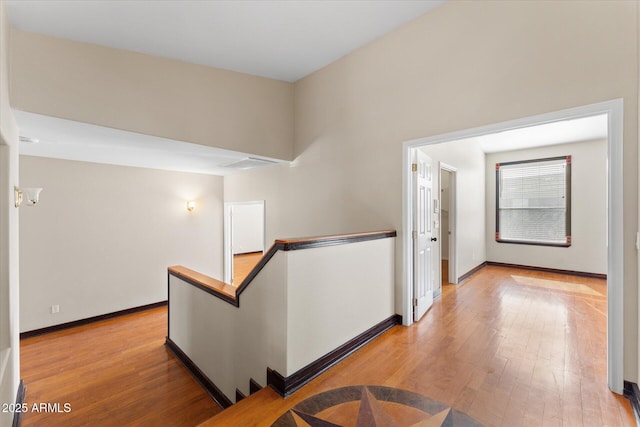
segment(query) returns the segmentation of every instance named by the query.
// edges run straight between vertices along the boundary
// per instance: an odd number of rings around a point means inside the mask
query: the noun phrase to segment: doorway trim
[[[598,115],[607,114],[608,122],[607,164],[608,176],[607,257],[607,351],[608,387],[618,394],[623,394],[623,261],[624,257],[623,228],[623,99],[618,99],[543,114],[444,134],[407,141],[403,142],[402,165],[403,229],[401,234],[403,253],[402,267],[403,271],[402,304],[403,324],[408,326],[413,323],[412,311],[413,289],[412,241],[411,178],[411,151],[415,148],[426,145],[436,144],[543,124]]]
[[[233,206],[246,205],[258,205],[262,206],[263,233],[262,238],[262,251],[265,251],[266,220],[265,201],[263,200],[255,200],[257,201],[235,202],[224,202],[224,209],[223,232],[223,278],[225,283],[230,284],[232,283],[233,273],[233,249],[232,245],[233,227],[232,212]]]
[[[457,219],[457,168],[446,163],[440,162],[440,177],[442,177],[442,171],[449,172],[451,177],[450,184],[449,204],[448,208],[449,214],[449,227],[452,231],[450,236],[447,229],[445,237],[449,239],[448,268],[448,283],[458,284],[458,267],[457,262],[458,258],[457,253]],[[440,186],[442,189],[442,179],[440,179]],[[441,212],[443,207],[441,205]]]

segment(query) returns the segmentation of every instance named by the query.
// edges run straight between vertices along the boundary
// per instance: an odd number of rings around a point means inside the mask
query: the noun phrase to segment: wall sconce
[[[190,212],[194,210],[196,205],[195,203],[196,202],[192,200],[187,202],[187,210]]]
[[[20,188],[16,186],[14,188],[15,207],[20,207],[23,203],[28,206],[32,206],[36,204],[39,200],[39,195],[43,188],[37,188],[33,187],[29,188]]]

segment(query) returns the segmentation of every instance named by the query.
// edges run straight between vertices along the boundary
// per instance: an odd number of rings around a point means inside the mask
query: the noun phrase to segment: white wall
[[[20,379],[19,312],[18,210],[14,206],[14,186],[18,184],[18,130],[9,103],[8,59],[10,31],[5,2],[0,0],[0,404],[15,403]],[[0,425],[7,426],[12,424],[13,412],[0,412]]]
[[[607,173],[606,169],[607,147],[606,139],[581,143],[559,145],[534,149],[487,154],[486,159],[486,193],[487,261],[525,265],[601,274],[607,274],[607,248],[606,244],[607,232]],[[571,228],[572,242],[569,248],[499,243],[495,241],[495,222],[496,218],[495,203],[495,163],[572,155],[571,174]]]
[[[223,212],[222,177],[107,165],[25,156],[20,156],[20,177],[22,185],[43,187],[40,201],[36,206],[20,208],[21,304],[21,331],[27,331],[161,301],[167,300],[166,267],[180,263],[217,278],[222,278],[222,220]],[[198,204],[193,212],[187,212],[186,202],[194,198]],[[50,305],[60,305],[59,314],[50,314]]]
[[[264,205],[261,201],[257,203],[250,203],[234,204],[232,207],[232,222],[233,226],[232,235],[232,241],[233,254],[239,254],[263,251],[265,246],[264,237]]]
[[[485,155],[473,138],[464,140],[424,146],[420,149],[434,160],[434,166],[438,162],[442,162],[457,168],[456,178],[457,202],[457,232],[458,276],[460,277],[486,260],[485,247],[485,189],[484,185],[485,163]],[[440,247],[436,247],[436,259],[440,259]],[[441,241],[443,236],[441,224],[438,237]]]
[[[335,246],[286,252],[287,260],[287,353],[286,376],[290,375],[394,314],[393,294],[394,290],[394,239],[389,238]]]

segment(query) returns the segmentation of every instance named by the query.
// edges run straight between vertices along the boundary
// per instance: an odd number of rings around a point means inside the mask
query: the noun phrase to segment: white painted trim
[[[607,328],[608,352],[607,356],[608,370],[608,385],[611,390],[619,394],[623,392],[623,263],[624,256],[623,229],[623,99],[613,100],[484,126],[403,142],[403,229],[401,234],[403,251],[403,302],[403,323],[408,326],[412,323],[412,304],[413,292],[411,230],[411,181],[410,160],[411,150],[421,146],[441,143],[542,124],[603,114],[608,114],[608,207],[608,292],[607,301],[608,305]]]

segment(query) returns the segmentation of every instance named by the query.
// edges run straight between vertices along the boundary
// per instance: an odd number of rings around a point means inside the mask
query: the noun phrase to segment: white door
[[[414,241],[414,321],[418,321],[426,312],[433,303],[433,258],[432,243],[438,240],[433,236],[432,205],[432,160],[417,148],[414,152],[414,162],[412,166],[413,175],[414,205],[413,237]]]

